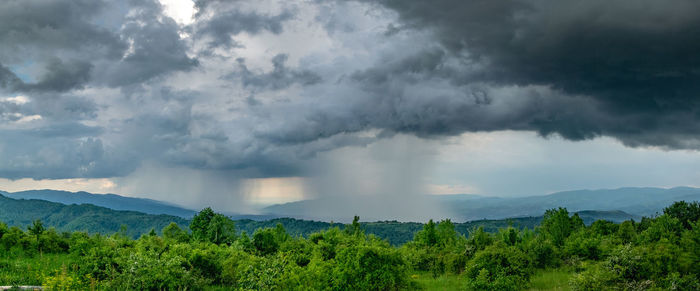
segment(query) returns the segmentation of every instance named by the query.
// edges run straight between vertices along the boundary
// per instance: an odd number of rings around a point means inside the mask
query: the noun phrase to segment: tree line
[[[656,217],[618,223],[599,220],[586,227],[581,218],[563,208],[547,210],[540,225],[532,229],[504,227],[495,232],[488,232],[482,227],[471,229],[467,235],[460,234],[450,220],[430,221],[414,234],[413,240],[399,246],[366,232],[358,217],[342,228],[335,226],[311,234],[306,237],[290,235],[283,226],[260,228],[251,233],[237,232],[233,220],[208,208],[201,210],[191,221],[187,230],[172,222],[158,233],[154,230],[136,239],[129,237],[126,228],[112,235],[92,234],[81,232],[59,232],[36,219],[26,230],[0,223],[0,285],[41,285],[54,290],[100,290],[104,289],[139,290],[379,290],[421,289],[415,276],[439,277],[446,274],[457,276],[471,290],[520,290],[527,287],[536,270],[568,268],[576,272],[567,283],[575,290],[599,290],[604,289],[637,290],[655,289],[700,290],[700,204],[681,202],[672,204]]]

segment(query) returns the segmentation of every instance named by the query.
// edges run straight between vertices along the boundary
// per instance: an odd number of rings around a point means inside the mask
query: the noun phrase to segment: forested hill
[[[91,204],[116,210],[125,210],[136,211],[151,214],[164,214],[178,216],[185,218],[190,218],[197,212],[164,202],[150,199],[119,196],[115,194],[94,194],[86,192],[72,192],[53,190],[30,190],[10,193],[0,191],[0,193],[10,198],[19,199],[37,199],[66,204]]]
[[[333,224],[326,222],[313,221],[290,218],[280,218],[262,221],[258,221],[247,219],[236,221],[236,227],[239,232],[244,231],[251,235],[256,229],[270,227],[275,227],[278,223],[283,225],[289,234],[293,236],[304,236],[335,226],[343,228],[344,224]],[[423,228],[423,224],[415,222],[381,221],[376,222],[364,222],[360,223],[364,231],[368,234],[372,234],[385,239],[394,245],[399,245],[404,243],[413,239],[415,233]],[[461,223],[454,223],[457,232],[466,236],[472,231],[482,226],[486,232],[497,232],[499,228],[503,228],[511,226],[521,229],[525,228],[534,229],[542,220],[542,216],[535,217],[525,217],[494,220],[478,220]],[[616,222],[620,222],[631,219],[639,221],[640,217],[620,211],[598,211],[586,210],[577,213],[582,219],[585,224],[589,225],[597,220],[606,220]]]
[[[70,205],[35,199],[14,199],[6,197],[4,192],[0,196],[0,220],[12,226],[27,227],[34,219],[40,219],[48,227],[54,227],[61,231],[87,231],[91,233],[97,233],[110,234],[119,231],[122,225],[127,225],[127,233],[134,238],[153,229],[159,231],[171,222],[175,222],[187,230],[190,221],[180,217],[167,215],[155,215],[132,211],[119,211],[88,204]],[[257,228],[274,227],[279,223],[283,225],[291,236],[305,236],[333,226],[344,228],[343,224],[285,218],[280,218],[261,221],[245,219],[235,221],[237,231],[253,234]],[[391,244],[398,245],[413,239],[414,234],[424,226],[420,223],[412,222],[381,221],[360,223],[367,234],[373,234],[388,240]],[[494,232],[498,229],[511,225],[518,228],[533,228],[540,223],[542,217],[526,217],[500,220],[481,220],[455,224],[455,230],[465,235],[476,228],[482,225],[487,232]],[[579,214],[587,225],[598,219],[604,219],[618,222],[635,217],[620,211],[583,211]]]
[[[155,215],[132,211],[120,211],[88,204],[75,204],[67,205],[43,200],[31,199],[27,200],[7,198],[5,193],[0,193],[0,221],[4,222],[11,226],[18,226],[25,227],[31,224],[33,220],[39,219],[48,227],[54,227],[60,231],[87,231],[91,233],[99,233],[110,234],[119,231],[122,225],[127,225],[127,235],[135,237],[148,232],[152,229],[160,230],[171,222],[174,222],[185,228],[190,222],[182,217],[167,215]]]

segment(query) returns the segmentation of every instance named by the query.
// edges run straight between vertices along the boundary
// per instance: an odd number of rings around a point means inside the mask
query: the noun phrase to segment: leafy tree
[[[616,235],[622,242],[626,244],[627,243],[632,242],[635,238],[637,234],[635,225],[634,221],[628,220],[629,221],[625,221],[619,225]]]
[[[275,238],[276,237],[274,229],[267,228],[260,230],[256,231],[253,236],[253,245],[258,252],[263,256],[272,254],[276,252],[279,247],[279,244]]]
[[[45,230],[45,229],[41,220],[37,219],[32,222],[32,225],[28,226],[28,231],[33,235],[36,237],[40,236]]]
[[[189,226],[192,232],[192,235],[195,240],[202,241],[207,241],[208,237],[209,227],[213,218],[215,215],[214,211],[208,207],[202,210],[193,217]]]
[[[583,221],[576,214],[572,217],[570,217],[568,211],[564,208],[557,209],[550,209],[545,212],[541,225],[542,232],[549,237],[556,246],[561,246],[569,235],[576,229],[583,227]]]
[[[471,288],[482,290],[518,290],[526,286],[532,271],[530,259],[522,251],[515,247],[509,246],[500,243],[492,245],[477,253],[473,259],[469,262],[465,273],[470,282]]]
[[[8,225],[3,222],[0,222],[0,240],[2,239],[3,235],[9,231]]]
[[[190,224],[190,228],[192,232],[192,236],[195,240],[211,242],[217,244],[227,243],[228,244],[232,243],[235,239],[235,224],[231,219],[221,214],[214,212],[211,208],[207,207],[194,216]]]
[[[468,239],[467,244],[471,246],[476,250],[482,250],[493,243],[493,239],[490,234],[485,231],[483,227],[479,227],[474,231],[472,233]]]
[[[189,235],[183,230],[175,223],[172,221],[169,225],[164,228],[163,227],[162,233],[164,238],[173,240],[179,242],[187,242],[189,239]]]
[[[426,246],[433,246],[437,244],[438,240],[438,236],[435,224],[432,219],[424,225],[422,230],[416,233],[414,240],[419,244]]]
[[[672,204],[671,206],[664,208],[663,213],[671,217],[678,219],[682,224],[685,229],[691,229],[692,227],[691,223],[694,223],[700,221],[700,203],[696,201],[694,202],[688,203],[684,201],[680,201]]]
[[[364,232],[363,231],[359,222],[360,217],[356,215],[357,216],[354,216],[352,223],[345,228],[346,233],[352,235],[359,235]]]
[[[228,244],[232,243],[235,239],[235,225],[233,221],[229,218],[221,214],[216,213],[212,218],[208,227],[206,235],[207,235],[207,240],[211,242],[216,244],[220,244],[224,243]]]
[[[453,224],[450,219],[446,219],[439,222],[436,228],[436,234],[438,243],[444,246],[448,246],[453,244],[456,242],[458,235]]]

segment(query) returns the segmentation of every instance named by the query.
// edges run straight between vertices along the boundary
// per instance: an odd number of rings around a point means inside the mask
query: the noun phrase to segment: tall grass
[[[31,255],[25,254],[20,251],[0,251],[0,285],[8,285],[12,286],[21,285],[42,285],[43,278],[50,275],[54,275],[63,265],[67,266],[71,266],[71,260],[67,254],[37,254]]]
[[[530,284],[530,290],[553,290],[560,291],[571,290],[568,283],[570,278],[574,275],[573,271],[568,270],[565,268],[561,268],[559,269],[553,269],[539,270],[531,277]]]

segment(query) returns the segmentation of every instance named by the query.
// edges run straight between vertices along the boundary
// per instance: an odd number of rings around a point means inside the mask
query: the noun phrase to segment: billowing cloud
[[[157,0],[106,1],[12,0],[0,4],[0,178],[91,178],[122,177],[152,169],[177,169],[183,173],[202,170],[214,177],[230,177],[220,188],[239,185],[238,179],[251,178],[312,176],[338,182],[320,169],[319,161],[339,161],[326,155],[406,136],[437,140],[470,132],[525,131],[577,141],[604,136],[615,138],[630,146],[696,150],[700,147],[698,97],[700,5],[690,1],[584,1],[575,3],[543,0],[476,1],[195,1],[191,21],[178,22],[167,16]],[[411,180],[423,172],[411,171],[386,178],[386,183]],[[372,192],[406,192],[399,188],[379,184]],[[320,193],[333,188],[318,179],[311,179]],[[404,167],[365,164],[388,173]],[[333,175],[351,177],[346,171],[336,170]],[[338,192],[350,194],[352,185]]]
[[[388,1],[376,4],[396,12],[399,24],[405,29],[424,30],[433,34],[447,56],[437,60],[432,52],[425,53],[420,62],[398,66],[389,71],[383,66],[369,72],[372,76],[365,80],[370,82],[385,81],[400,73],[419,73],[425,69],[432,69],[421,75],[429,76],[445,78],[455,85],[483,82],[495,87],[510,86],[546,86],[572,98],[572,102],[552,112],[540,109],[540,116],[530,121],[530,128],[543,134],[558,133],[567,138],[580,139],[603,135],[614,136],[633,146],[654,145],[672,148],[697,148],[698,87],[700,57],[697,53],[700,43],[694,36],[700,30],[699,3],[684,0],[663,2],[647,1],[589,1],[573,3],[557,1]],[[596,103],[597,116],[579,112],[575,98],[586,98]],[[450,70],[450,62],[459,62],[457,70]]]

